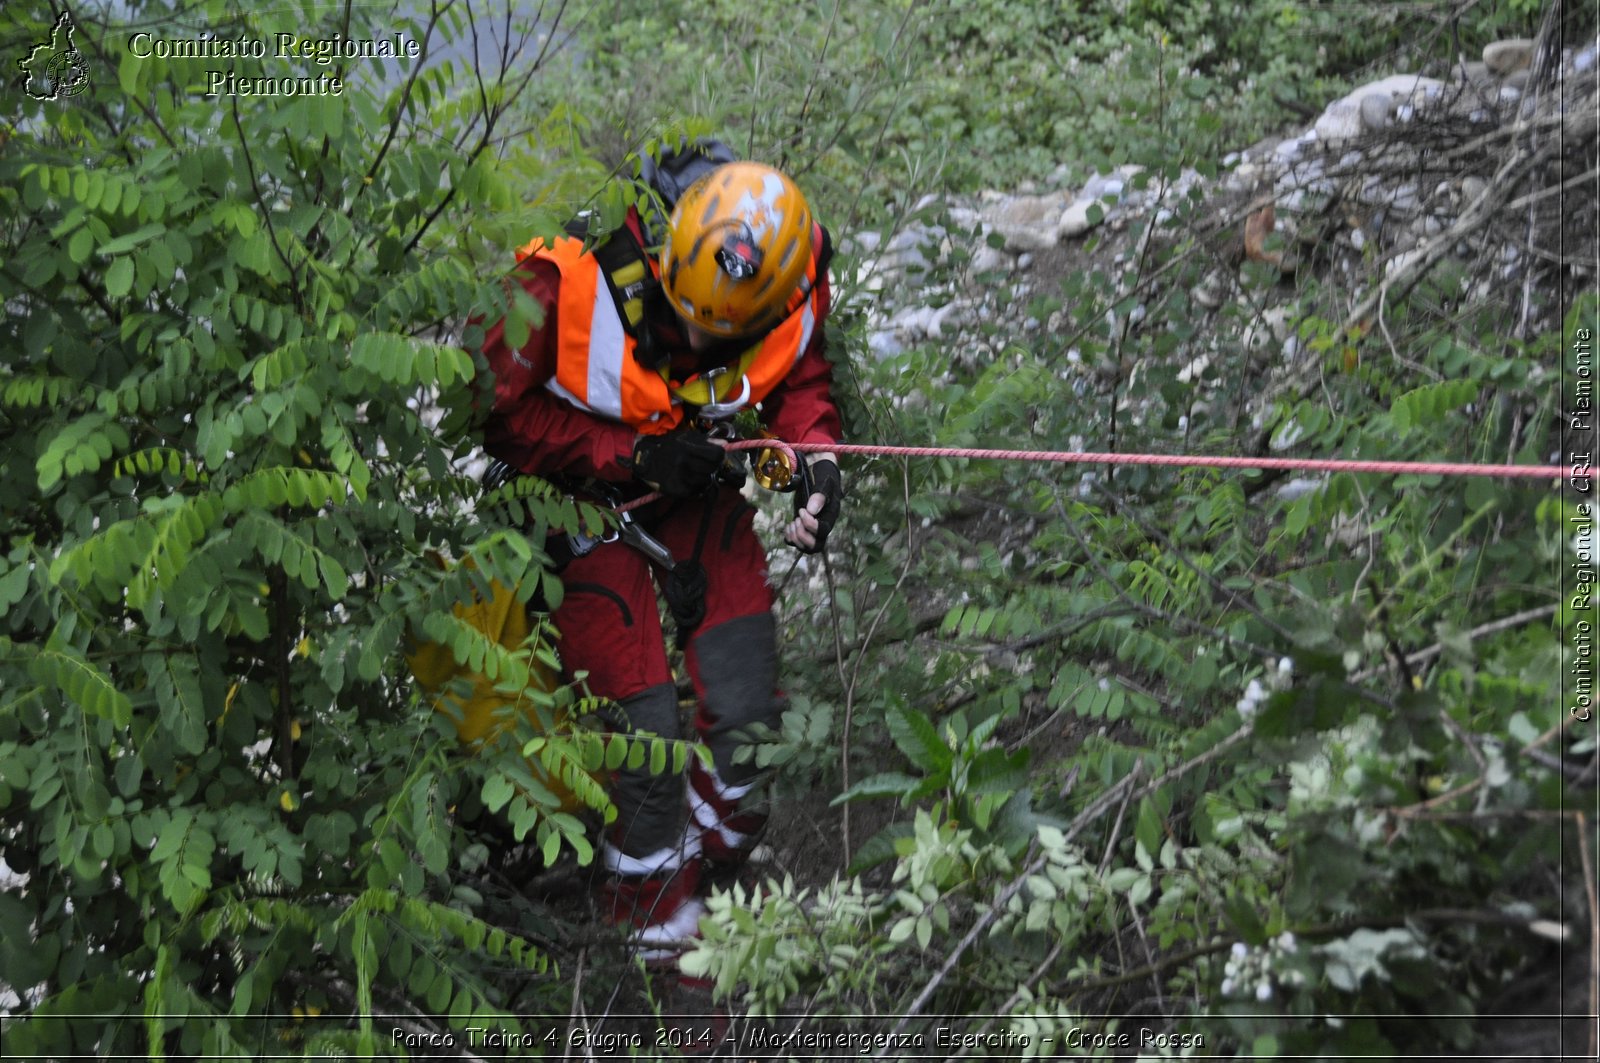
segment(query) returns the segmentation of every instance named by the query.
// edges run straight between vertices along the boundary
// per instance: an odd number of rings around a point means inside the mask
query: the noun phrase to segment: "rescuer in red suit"
[[[656,584],[667,591],[697,702],[694,729],[713,754],[712,771],[691,758],[688,779],[624,769],[611,784],[619,816],[603,842],[603,906],[611,920],[630,927],[647,958],[669,959],[697,932],[703,871],[736,867],[749,856],[767,820],[766,792],[751,758],[734,759],[744,727],[779,724],[776,636],[764,551],[751,526],[754,511],[735,484],[743,478],[709,428],[750,407],[777,438],[796,443],[837,443],[841,423],[830,393],[831,368],[823,353],[824,321],[829,308],[829,239],[790,178],[762,164],[731,161],[724,150],[665,160],[646,179],[674,205],[660,251],[634,209],[623,226],[592,247],[571,236],[523,247],[516,279],[544,312],[521,349],[508,346],[503,323],[489,332],[484,350],[495,375],[494,404],[484,437],[488,453],[518,470],[551,479],[591,498],[620,502],[658,490],[666,497],[633,513],[640,527],[668,548],[681,571],[672,574],[626,541],[577,544],[563,571],[564,599],[554,612],[564,669],[586,675],[590,692],[617,702],[630,730],[680,738],[678,705],[657,607]],[[843,489],[833,454],[814,456],[784,538],[805,553],[821,551],[838,514]]]

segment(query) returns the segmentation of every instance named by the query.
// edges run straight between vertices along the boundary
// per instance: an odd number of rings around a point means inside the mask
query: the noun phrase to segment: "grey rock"
[[[895,233],[889,242],[887,250],[891,252],[901,252],[911,250],[920,250],[928,241],[928,231],[925,227],[918,225],[910,225]]]
[[[1037,251],[1052,247],[1057,241],[1056,221],[1066,202],[1066,197],[1059,193],[1040,196],[1016,196],[1007,198],[982,212],[985,220],[1004,237],[1006,249],[1013,252]]]
[[[906,308],[895,315],[889,323],[894,329],[897,340],[913,342],[928,336],[938,312],[935,308],[924,306],[915,306]]]
[[[1437,99],[1442,93],[1445,87],[1444,83],[1436,79],[1412,74],[1400,74],[1390,76],[1368,84],[1355,90],[1345,98],[1357,101],[1366,95],[1379,94],[1404,101],[1420,103]]]
[[[1071,204],[1062,215],[1059,220],[1057,232],[1060,239],[1069,239],[1083,235],[1097,224],[1090,219],[1090,208],[1093,201],[1079,200]],[[1102,212],[1105,207],[1101,205]]]
[[[1362,178],[1362,187],[1355,192],[1355,202],[1364,203],[1370,207],[1389,202],[1389,195],[1384,187],[1384,180],[1380,174],[1371,173]]]
[[[1260,172],[1258,167],[1251,163],[1245,163],[1235,170],[1224,175],[1222,183],[1224,189],[1234,192],[1248,193],[1256,187]]]
[[[1378,131],[1386,128],[1390,121],[1392,98],[1378,94],[1369,94],[1360,100],[1359,115],[1362,124],[1367,130]]]
[[[1207,354],[1202,354],[1186,365],[1177,375],[1178,382],[1187,383],[1193,383],[1202,376],[1211,363],[1211,356]]]
[[[1275,347],[1281,349],[1282,345],[1292,331],[1289,325],[1291,310],[1289,306],[1275,306],[1264,311],[1243,330],[1240,340],[1246,349],[1258,352],[1268,350]]]
[[[847,236],[840,242],[840,251],[845,254],[856,255],[868,254],[874,251],[881,245],[882,237],[880,233],[869,230],[864,230]]]
[[[1527,69],[1515,71],[1504,80],[1504,87],[1515,89],[1519,92],[1525,92],[1531,77],[1531,71]]]
[[[951,206],[948,213],[951,225],[963,232],[986,231],[987,227],[983,225],[982,218],[978,211],[966,206]]]
[[[868,337],[868,348],[871,354],[880,360],[886,360],[903,353],[904,347],[896,337],[894,328],[874,330]]]
[[[1314,124],[1314,131],[1322,142],[1331,146],[1345,143],[1359,137],[1363,130],[1359,102],[1347,98],[1330,104]]]
[[[1227,276],[1219,270],[1211,273],[1193,290],[1194,301],[1206,309],[1218,309],[1226,299],[1228,285]]]
[[[1488,190],[1488,183],[1484,178],[1474,175],[1468,175],[1462,179],[1462,194],[1466,203],[1470,204],[1481,198]]]
[[[1392,257],[1385,265],[1385,271],[1386,277],[1394,277],[1422,258],[1422,252],[1418,250],[1406,250]]]
[[[1371,118],[1365,117],[1364,102],[1369,96],[1377,96],[1389,101],[1398,101],[1413,108],[1442,96],[1445,86],[1438,80],[1410,74],[1401,74],[1384,78],[1361,87],[1329,105],[1314,126],[1314,132],[1323,142],[1331,145],[1354,139],[1365,129],[1383,128],[1366,124],[1377,117],[1376,104],[1371,105]]]
[[[1002,250],[983,244],[973,254],[970,268],[972,273],[978,274],[996,271],[1009,271],[1014,263],[1012,257]]]
[[[1323,487],[1323,481],[1319,479],[1296,478],[1278,488],[1277,493],[1278,497],[1285,501],[1293,501]]]
[[[1494,42],[1485,46],[1482,55],[1483,62],[1490,72],[1501,78],[1516,71],[1530,66],[1534,55],[1535,41],[1525,38],[1518,38]]]
[[[961,304],[954,301],[938,309],[926,321],[926,331],[929,339],[938,340],[943,338],[947,330],[952,330],[961,324],[965,317],[965,307]]]
[[[1574,73],[1584,73],[1595,67],[1597,59],[1597,46],[1592,44],[1573,57],[1571,64],[1571,68]]]
[[[1481,62],[1467,62],[1456,68],[1460,80],[1467,85],[1477,87],[1489,87],[1495,79],[1493,75],[1485,64]]]

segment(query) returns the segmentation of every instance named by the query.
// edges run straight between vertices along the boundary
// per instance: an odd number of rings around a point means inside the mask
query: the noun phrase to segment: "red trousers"
[[[698,704],[694,724],[697,737],[711,749],[716,772],[700,772],[687,796],[681,778],[649,775],[648,770],[618,771],[611,790],[619,815],[607,842],[610,870],[643,875],[679,865],[688,839],[689,856],[699,853],[702,833],[712,854],[747,846],[764,815],[749,808],[756,771],[753,760],[734,761],[745,728],[754,722],[777,728],[782,706],[776,688],[776,641],[765,553],[752,528],[754,509],[736,490],[723,487],[709,499],[664,500],[634,514],[641,526],[665,544],[680,564],[698,554],[707,574],[704,617],[685,646],[685,660]],[[554,614],[563,665],[574,679],[582,675],[591,693],[618,702],[630,730],[683,738],[657,599],[657,584],[667,577],[639,552],[621,541],[603,544],[585,556],[573,559],[563,572],[564,599]]]

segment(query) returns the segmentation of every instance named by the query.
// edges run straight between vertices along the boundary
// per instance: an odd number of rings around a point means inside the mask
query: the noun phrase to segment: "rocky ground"
[[[1593,231],[1597,112],[1597,42],[1558,50],[1531,40],[1507,40],[1485,46],[1481,60],[1456,64],[1444,77],[1398,74],[1365,85],[1334,101],[1304,127],[1225,155],[1214,178],[1185,169],[1173,180],[1128,166],[1072,186],[1065,165],[1043,185],[968,197],[923,197],[898,231],[853,233],[842,245],[860,262],[852,282],[868,294],[869,350],[884,359],[917,344],[936,342],[959,358],[977,351],[975,327],[993,314],[1001,291],[1014,307],[1054,291],[1063,275],[1088,269],[1123,270],[1141,255],[1144,240],[1189,247],[1211,263],[1190,296],[1214,320],[1225,311],[1251,320],[1242,341],[1274,359],[1279,387],[1264,389],[1256,400],[1257,419],[1300,375],[1306,361],[1296,333],[1294,279],[1308,277],[1349,290],[1351,323],[1364,322],[1442,263],[1451,263],[1471,277],[1470,299],[1504,304],[1509,331],[1523,338],[1551,324],[1556,288],[1595,283],[1595,253],[1575,234]],[[1256,294],[1246,302],[1239,269],[1251,259],[1279,268],[1286,279],[1264,305]],[[1202,338],[1179,346],[1183,381],[1200,380],[1217,351]],[[1144,313],[1161,288],[1148,285],[1131,315],[1135,331],[1164,327]],[[1022,333],[1060,333],[1064,312],[1023,322]],[[951,260],[955,246],[975,249],[964,266]]]

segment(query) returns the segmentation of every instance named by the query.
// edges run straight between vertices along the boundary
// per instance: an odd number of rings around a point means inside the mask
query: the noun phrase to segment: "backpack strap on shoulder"
[[[638,182],[653,192],[661,207],[660,217],[646,222],[644,230],[645,242],[649,245],[659,245],[665,239],[665,233],[656,231],[657,224],[664,228],[666,220],[685,191],[702,177],[723,165],[737,161],[737,157],[727,145],[713,138],[698,138],[691,141],[681,139],[673,145],[661,145],[658,158],[647,151],[639,156]]]
[[[664,295],[651,267],[649,254],[641,241],[639,230],[641,224],[631,210],[625,223],[602,236],[589,247],[616,307],[624,330],[635,343],[635,360],[649,369],[660,370],[671,357],[658,341],[649,325],[665,307]],[[567,225],[568,234],[588,242],[592,239],[587,218],[581,215]]]
[[[817,254],[817,264],[816,273],[819,280],[824,277],[835,251],[831,235],[827,228],[816,222],[816,230],[820,237],[819,242],[819,250]]]

